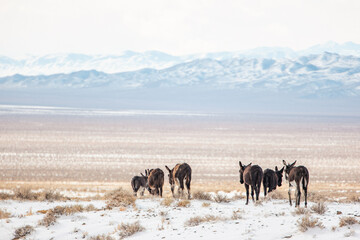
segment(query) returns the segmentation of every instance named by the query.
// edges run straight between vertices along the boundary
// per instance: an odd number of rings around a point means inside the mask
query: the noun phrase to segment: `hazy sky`
[[[159,50],[178,55],[192,53],[241,50],[263,46],[277,46],[290,47],[297,50],[305,48],[318,43],[323,43],[330,40],[342,43],[348,41],[360,42],[360,0],[269,0],[259,1],[249,0],[245,1],[241,0],[181,0],[177,1],[171,0],[130,0],[126,1],[112,0],[93,1],[89,0],[0,0],[0,55],[17,56],[27,54],[39,54],[72,52],[92,54],[105,53],[118,54],[125,50],[143,51],[150,50]]]

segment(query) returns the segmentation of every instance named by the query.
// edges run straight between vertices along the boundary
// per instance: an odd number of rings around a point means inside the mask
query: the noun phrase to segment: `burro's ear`
[[[148,171],[149,170],[145,169],[145,176],[148,176]]]
[[[247,165],[250,166],[252,165],[252,161],[250,164]]]
[[[283,163],[286,167],[287,165],[287,164],[285,160],[283,160]]]
[[[278,171],[278,167],[276,165],[275,167],[275,171]]]
[[[297,160],[296,160],[291,164],[291,168],[292,167],[296,164]]]
[[[142,177],[146,177],[141,173],[140,173]]]
[[[240,160],[239,163],[240,168],[244,167],[243,166]]]
[[[283,168],[279,171],[282,173],[283,173],[284,167],[281,167]]]
[[[165,165],[165,167],[170,173],[171,171],[168,166]]]

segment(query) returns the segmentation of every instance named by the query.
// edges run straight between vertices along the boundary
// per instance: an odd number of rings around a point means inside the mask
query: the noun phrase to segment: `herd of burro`
[[[279,170],[276,166],[275,171],[271,169],[262,170],[261,166],[249,164],[244,166],[239,160],[240,171],[240,183],[245,184],[246,194],[246,205],[248,204],[249,198],[249,189],[251,186],[251,197],[254,202],[254,191],[256,196],[256,201],[259,201],[259,196],[261,184],[263,183],[264,193],[264,197],[269,192],[275,190],[277,186],[281,187],[283,174],[285,170],[285,178],[289,185],[289,192],[288,190],[290,206],[292,205],[291,196],[291,188],[296,185],[295,196],[296,199],[295,204],[296,207],[300,205],[301,189],[303,189],[305,200],[305,208],[307,205],[307,191],[309,180],[309,173],[307,168],[303,166],[295,166],[296,161],[289,165],[284,159],[283,161],[284,167]],[[164,181],[164,172],[159,168],[154,169],[145,169],[145,175],[141,173],[141,176],[134,176],[131,181],[131,185],[135,196],[137,196],[137,192],[139,191],[142,197],[146,188],[150,194],[162,196]],[[178,196],[182,196],[184,192],[184,181],[186,186],[188,199],[190,199],[190,189],[192,170],[190,166],[186,163],[176,164],[174,168],[170,169],[167,165],[165,167],[169,173],[168,176],[170,186],[173,197],[175,197],[175,186],[177,186]]]

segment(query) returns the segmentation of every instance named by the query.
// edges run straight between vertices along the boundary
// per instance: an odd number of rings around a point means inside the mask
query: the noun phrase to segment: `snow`
[[[343,227],[339,227],[339,218],[345,216],[353,216],[360,221],[360,207],[359,203],[348,204],[332,202],[327,204],[328,209],[324,215],[311,214],[311,218],[317,218],[324,225],[323,229],[317,227],[304,232],[298,231],[297,222],[302,216],[294,214],[295,207],[290,207],[287,200],[265,200],[258,204],[250,203],[246,207],[244,199],[223,203],[199,200],[191,200],[190,207],[176,207],[176,199],[169,208],[161,205],[162,199],[155,197],[153,198],[136,199],[136,208],[130,207],[123,211],[117,208],[106,210],[104,201],[75,202],[71,201],[65,202],[39,202],[6,200],[0,202],[0,209],[10,212],[13,216],[8,219],[0,219],[0,239],[11,239],[16,228],[23,226],[27,224],[34,226],[35,230],[28,238],[33,239],[81,239],[84,234],[88,237],[102,234],[109,235],[118,239],[118,233],[117,226],[122,223],[132,223],[138,221],[146,229],[128,238],[131,239],[230,239],[281,239],[285,238],[296,239],[360,239],[360,224]],[[39,226],[38,221],[42,219],[44,215],[36,211],[49,209],[59,205],[71,205],[80,204],[84,206],[91,204],[101,210],[73,214],[68,216],[61,216],[55,224],[49,227]],[[189,227],[184,225],[191,217],[213,215],[222,219],[218,221],[203,223],[197,226]],[[241,218],[235,219],[231,218],[235,210]],[[226,194],[230,197],[236,195],[236,191],[229,193],[220,193]],[[29,216],[18,216],[27,214],[31,208],[33,214]],[[208,207],[201,206],[205,202],[210,203]],[[342,211],[341,215],[337,215],[337,211]],[[315,203],[309,203],[310,207]]]
[[[117,70],[118,73],[107,73],[94,70],[85,70],[64,74],[43,75],[29,76],[17,75],[0,78],[0,89],[35,88],[48,89],[53,88],[93,88],[127,90],[136,89],[148,89],[166,87],[191,87],[198,86],[209,89],[250,89],[254,91],[261,89],[289,92],[300,92],[305,96],[309,94],[316,94],[320,96],[328,95],[332,97],[338,95],[360,95],[358,88],[359,82],[360,57],[346,56],[335,53],[324,52],[320,54],[304,56],[291,59],[274,59],[243,57],[219,60],[209,58],[201,59],[195,59],[191,61],[181,62],[159,70],[157,68],[132,71]]]

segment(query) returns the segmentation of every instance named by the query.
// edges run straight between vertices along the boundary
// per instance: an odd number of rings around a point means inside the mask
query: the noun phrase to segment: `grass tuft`
[[[225,219],[218,216],[211,215],[207,215],[205,216],[199,216],[193,217],[186,221],[184,225],[190,227],[197,226],[203,223],[208,222],[214,222],[218,221],[225,220]]]
[[[28,225],[21,227],[15,230],[14,236],[13,240],[22,238],[26,236],[27,235],[31,234],[34,230],[34,228],[32,226]]]
[[[1,210],[0,208],[0,219],[6,219],[10,217],[12,215],[10,213],[5,210]]]
[[[168,207],[172,205],[171,204],[174,202],[173,198],[165,198],[161,201],[161,205],[164,206]]]
[[[121,188],[119,188],[106,194],[105,198],[108,200],[106,202],[108,210],[109,209],[111,209],[115,207],[126,207],[130,205],[135,205],[135,202],[136,198],[129,192]]]
[[[145,229],[144,227],[140,225],[139,221],[132,223],[126,223],[128,224],[123,223],[119,225],[118,226],[118,230],[120,230],[119,237],[120,235],[120,239],[122,239],[126,237],[132,236],[134,234],[138,232],[144,231]]]
[[[207,202],[203,202],[202,205],[202,207],[209,207],[211,204]]]
[[[218,193],[214,196],[214,201],[218,203],[226,203],[230,202],[230,199],[225,195]]]
[[[180,200],[179,203],[178,201],[176,206],[179,207],[188,207],[190,205],[190,201],[188,200]]]
[[[317,219],[314,219],[309,216],[310,215],[306,215],[299,219],[298,222],[298,227],[300,231],[304,232],[308,230],[310,228],[318,227],[322,228],[324,227],[322,223]]]
[[[327,209],[327,208],[324,202],[321,201],[311,207],[311,210],[316,213],[321,215],[325,213]]]
[[[310,213],[309,212],[309,210],[303,207],[297,207],[294,212],[294,214],[298,215],[302,215]]]
[[[91,240],[114,240],[116,239],[108,235],[102,234],[103,235],[92,236],[87,239]]]
[[[93,211],[97,209],[91,204],[84,208],[82,205],[76,204],[77,205],[63,206],[57,206],[47,211],[46,214],[43,219],[39,221],[39,225],[42,225],[48,227],[54,224],[59,216],[64,215],[71,215],[79,212],[88,211]]]
[[[193,196],[193,199],[203,200],[207,200],[211,201],[212,199],[212,198],[211,194],[206,192],[200,191],[195,191],[197,192],[193,193],[192,198]]]
[[[359,224],[359,221],[353,217],[344,217],[340,218],[339,226],[341,227],[350,225]]]

